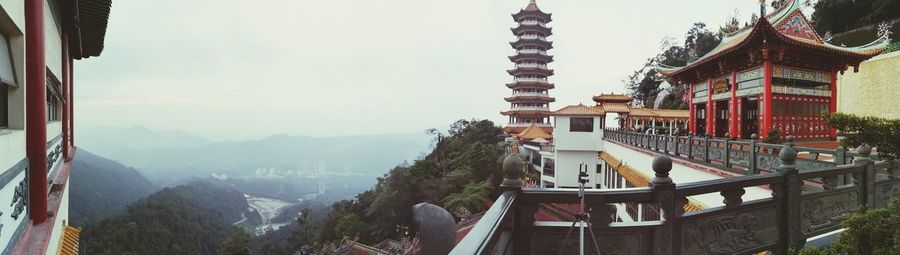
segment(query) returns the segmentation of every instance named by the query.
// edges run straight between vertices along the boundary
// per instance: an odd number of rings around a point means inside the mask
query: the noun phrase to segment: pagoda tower
[[[500,113],[509,117],[509,122],[504,128],[504,132],[518,134],[530,126],[535,125],[548,133],[552,132],[552,126],[550,120],[551,112],[548,104],[556,100],[547,93],[555,86],[548,81],[548,77],[553,75],[553,70],[546,65],[554,60],[546,51],[552,49],[552,42],[546,40],[552,33],[550,28],[545,25],[551,21],[551,14],[543,12],[537,7],[535,0],[531,0],[525,8],[512,15],[518,26],[511,29],[517,40],[510,43],[516,54],[508,58],[514,63],[514,67],[507,71],[513,77],[513,81],[505,85],[513,91],[505,100],[510,103],[510,109]]]

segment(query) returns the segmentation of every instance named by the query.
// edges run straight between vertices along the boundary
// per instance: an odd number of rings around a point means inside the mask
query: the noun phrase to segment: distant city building
[[[506,71],[513,77],[513,81],[507,84],[508,88],[512,89],[512,94],[504,99],[510,103],[510,109],[501,113],[509,118],[508,124],[504,128],[505,132],[513,134],[519,133],[534,124],[548,133],[552,133],[552,127],[550,123],[550,112],[549,104],[556,100],[547,93],[555,86],[548,81],[548,77],[553,75],[553,70],[548,67],[548,63],[553,62],[553,57],[546,52],[552,48],[552,43],[547,39],[552,33],[551,28],[545,25],[552,21],[551,14],[541,11],[533,0],[525,8],[512,15],[519,26],[512,28],[512,32],[518,39],[510,44],[516,51],[515,55],[508,57],[514,64],[513,69]]]
[[[70,172],[75,155],[73,98],[75,61],[100,55],[103,49],[110,10],[111,0],[69,0],[65,1],[26,0],[22,1],[3,1],[0,5],[0,178],[0,213],[0,249],[3,254],[77,254],[80,230],[69,225]]]

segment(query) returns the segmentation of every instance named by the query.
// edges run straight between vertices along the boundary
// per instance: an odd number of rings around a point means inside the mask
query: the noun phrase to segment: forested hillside
[[[431,153],[409,165],[397,166],[378,180],[378,184],[370,190],[359,194],[355,200],[346,200],[334,204],[325,224],[319,228],[319,243],[330,243],[339,241],[344,237],[359,237],[359,241],[365,243],[376,243],[388,238],[399,240],[403,231],[398,231],[411,226],[411,209],[413,205],[422,202],[444,205],[444,199],[453,193],[462,194],[465,187],[471,183],[478,185],[485,183],[493,188],[499,182],[491,182],[492,179],[499,179],[501,158],[504,153],[502,130],[489,120],[461,120],[454,123],[447,134],[434,132],[436,145]],[[486,193],[491,189],[486,189],[481,193],[467,194],[463,199],[480,200],[493,195]],[[482,208],[466,208],[475,212]]]
[[[248,204],[242,193],[220,186],[200,181],[188,184],[164,189],[130,205],[124,214],[110,218],[83,228],[81,248],[84,254],[214,254],[224,240],[238,229],[232,224],[241,221],[243,213],[248,212]]]
[[[98,221],[122,213],[127,205],[156,191],[158,187],[139,174],[136,170],[116,162],[96,155],[80,147],[72,164],[70,206],[69,212],[72,225],[81,226]]]

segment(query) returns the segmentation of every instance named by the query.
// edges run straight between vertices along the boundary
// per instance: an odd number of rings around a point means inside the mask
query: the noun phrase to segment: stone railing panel
[[[852,186],[833,190],[820,191],[809,194],[805,194],[801,195],[800,209],[801,213],[801,221],[800,225],[803,236],[807,238],[838,229],[841,227],[840,222],[848,217],[860,204],[860,192],[859,187]]]
[[[779,235],[778,221],[779,215],[778,208],[773,201],[759,204],[742,206],[738,209],[724,209],[713,212],[685,216],[681,234],[683,239],[681,254],[750,254],[771,249],[777,244]]]

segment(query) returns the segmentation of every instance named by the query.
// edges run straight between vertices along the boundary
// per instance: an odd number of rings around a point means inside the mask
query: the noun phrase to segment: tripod
[[[587,164],[582,163],[579,167],[580,172],[578,176],[579,187],[577,196],[580,200],[580,210],[572,224],[568,230],[559,250],[560,255],[564,254],[567,246],[565,242],[568,240],[571,233],[576,228],[576,224],[578,224],[579,234],[579,254],[584,255],[584,238],[585,240],[584,231],[586,226],[590,232],[591,238],[596,254],[600,255],[600,251],[595,234],[591,226],[589,214],[585,212],[585,204],[584,200],[585,194],[585,184],[589,182],[589,175],[587,174],[588,168]]]

